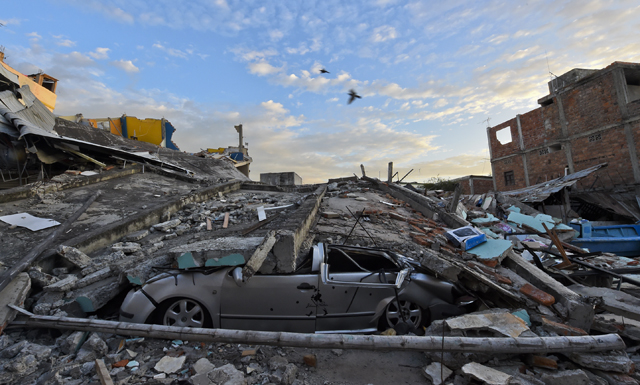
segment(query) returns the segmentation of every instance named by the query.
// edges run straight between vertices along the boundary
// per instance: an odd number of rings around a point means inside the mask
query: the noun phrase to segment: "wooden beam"
[[[496,354],[504,353],[509,354],[579,352],[590,352],[620,350],[626,349],[624,341],[618,334],[609,334],[594,336],[521,337],[516,338],[411,336],[407,335],[401,336],[325,334],[253,331],[224,329],[210,329],[141,324],[89,319],[33,315],[26,319],[14,321],[12,325],[98,332],[132,336],[205,342],[210,343],[227,343],[249,345],[263,345],[331,349],[353,349],[383,351],[408,351],[457,352],[472,353],[476,352]]]
[[[228,227],[230,214],[229,212],[226,212],[224,218],[223,224],[223,228],[227,229],[226,228]]]
[[[28,268],[33,261],[57,239],[62,234],[68,230],[71,226],[88,208],[97,198],[101,193],[100,189],[91,195],[85,204],[69,217],[62,225],[58,227],[42,242],[21,259],[11,268],[0,275],[0,292],[20,273]]]
[[[96,359],[95,362],[95,367],[99,378],[102,385],[112,385],[114,384],[112,380],[104,362],[102,359]]]
[[[248,280],[259,270],[267,256],[273,247],[276,241],[276,234],[275,230],[270,230],[267,234],[262,242],[255,251],[247,262],[245,266],[242,271],[244,281]]]

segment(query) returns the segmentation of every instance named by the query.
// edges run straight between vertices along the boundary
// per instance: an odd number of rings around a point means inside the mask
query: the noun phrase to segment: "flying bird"
[[[325,73],[330,73],[330,72],[323,68],[319,70],[319,72],[324,74]]]
[[[357,98],[361,98],[361,96],[356,93],[352,88],[349,92],[349,95],[350,97],[348,101],[348,104],[350,104]]]

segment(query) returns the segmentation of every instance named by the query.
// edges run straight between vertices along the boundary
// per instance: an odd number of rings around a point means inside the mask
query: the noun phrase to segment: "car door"
[[[327,248],[327,257],[321,267],[323,276],[319,284],[316,327],[318,333],[355,332],[372,332],[377,330],[377,322],[375,318],[377,307],[385,298],[395,296],[394,285],[398,268],[391,262],[382,256],[368,253],[365,249],[333,246]],[[370,268],[378,268],[375,272]]]
[[[315,331],[317,286],[319,278],[317,273],[312,274],[266,275],[256,274],[239,286],[231,275],[227,274],[224,280],[221,292],[221,306],[220,311],[221,327],[227,329],[299,332],[311,333]]]

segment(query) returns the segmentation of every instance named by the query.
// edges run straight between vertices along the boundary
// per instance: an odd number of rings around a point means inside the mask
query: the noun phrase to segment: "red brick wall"
[[[473,181],[474,189],[474,193],[477,194],[483,194],[493,190],[493,180],[481,179],[474,179]]]
[[[526,187],[526,185],[523,165],[522,162],[522,157],[518,155],[494,162],[493,165],[494,178],[496,182],[497,191],[507,191]],[[515,185],[505,186],[505,180],[504,173],[508,171],[514,171]]]
[[[614,82],[614,71],[622,71],[621,67],[580,81],[570,89],[560,94],[569,137],[601,128],[592,135],[571,139],[571,149],[575,172],[606,161],[609,166],[595,174],[600,176],[595,187],[603,187],[621,184],[632,184],[634,180],[629,152]],[[562,133],[558,101],[555,97],[552,103],[528,112],[520,116],[522,135],[527,157],[527,167],[531,186],[563,175],[568,164],[564,147],[554,152],[563,137]],[[490,143],[493,160],[520,152],[516,118],[514,118],[490,129]],[[500,192],[526,187],[521,155],[492,162],[497,188]],[[496,137],[496,131],[510,125],[512,134],[512,143],[500,145]],[[640,155],[640,120],[631,124],[636,150]],[[626,104],[630,117],[640,115],[640,100]],[[504,171],[514,170],[516,186],[505,186]],[[578,187],[589,187],[595,179],[594,175],[579,183]],[[531,150],[537,147],[547,148],[551,145],[550,153],[540,153],[539,149]],[[615,126],[605,130],[606,126]],[[592,137],[599,134],[599,138]]]
[[[519,139],[517,127],[517,122],[515,118],[512,119],[494,127],[491,127],[489,131],[490,141],[490,145],[492,149],[492,158],[498,158],[504,156],[510,155],[519,150]],[[497,134],[495,133],[505,128],[510,125],[510,129],[512,141],[509,143],[502,145],[497,139]]]

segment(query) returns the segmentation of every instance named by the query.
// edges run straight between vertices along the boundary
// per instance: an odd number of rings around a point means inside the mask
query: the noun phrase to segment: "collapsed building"
[[[392,183],[391,167],[387,182],[366,175],[340,178],[319,185],[300,185],[294,173],[285,187],[253,182],[234,165],[209,154],[186,154],[56,117],[10,74],[0,98],[1,134],[15,152],[27,151],[30,156],[18,161],[18,168],[36,170],[31,179],[21,176],[20,185],[0,191],[0,240],[2,272],[0,276],[0,382],[53,384],[234,383],[323,384],[327,382],[396,382],[520,384],[595,383],[600,384],[639,383],[634,364],[640,361],[640,304],[638,300],[638,259],[582,249],[568,243],[576,231],[559,218],[539,211],[524,203],[538,202],[607,168],[600,164],[520,190],[489,194],[476,189],[444,198]],[[457,286],[475,305],[466,314],[429,319],[438,309],[423,309],[418,327],[385,327],[366,335],[323,334],[193,328],[124,322],[119,309],[130,289],[142,290],[164,272],[178,283],[180,273],[239,267],[238,284],[254,275],[290,276],[305,268],[311,246],[319,244],[392,251],[439,279]],[[354,298],[360,290],[321,281],[289,288],[314,307],[298,317],[312,323],[334,311],[315,291],[320,284]],[[394,351],[393,366],[369,365],[384,354],[376,351]],[[383,278],[388,265],[369,268],[368,277]],[[285,303],[286,296],[270,298],[269,307]],[[416,308],[405,302],[400,306],[411,316]],[[394,309],[394,294],[381,312]],[[355,298],[349,305],[361,313]]]

